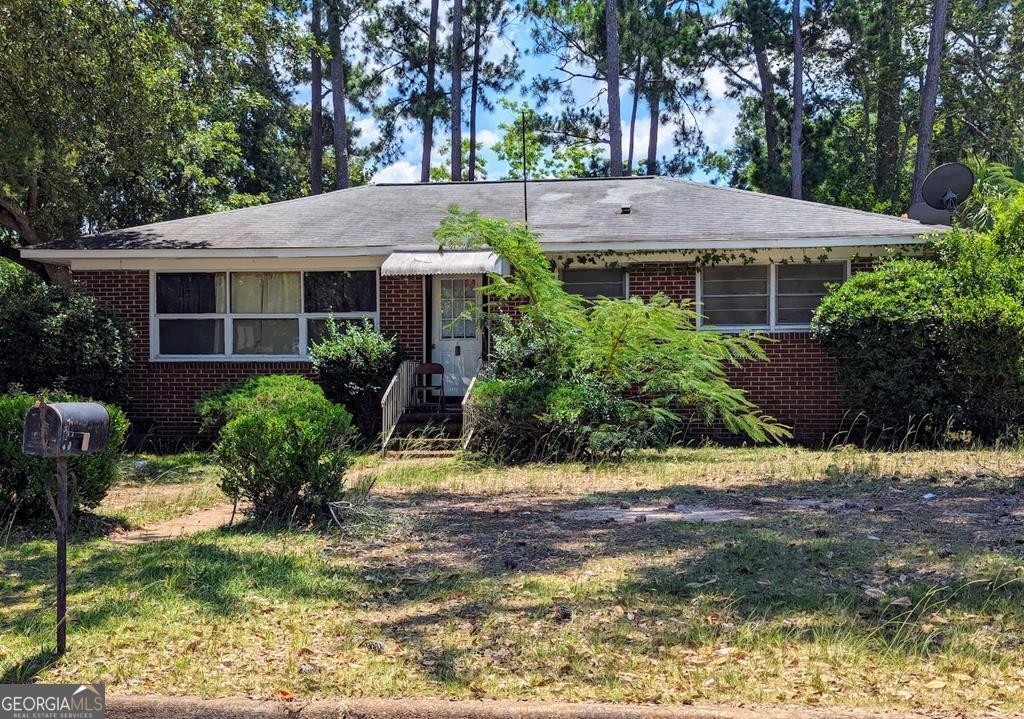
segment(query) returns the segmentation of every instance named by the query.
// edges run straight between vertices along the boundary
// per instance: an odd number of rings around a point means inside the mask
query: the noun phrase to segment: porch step
[[[437,436],[400,436],[393,438],[387,451],[389,455],[408,458],[440,458],[453,457],[461,447],[461,438],[457,436],[453,437]]]
[[[414,438],[418,439],[459,437],[462,429],[462,414],[461,409],[446,408],[441,410],[434,410],[427,408],[414,408],[403,413],[396,426],[396,437],[403,438]]]

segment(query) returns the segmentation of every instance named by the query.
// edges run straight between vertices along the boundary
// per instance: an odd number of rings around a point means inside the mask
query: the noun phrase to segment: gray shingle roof
[[[786,241],[829,243],[832,239],[859,240],[868,245],[910,238],[935,230],[916,221],[671,178],[660,177],[534,181],[528,184],[530,227],[542,234],[542,244],[554,246],[667,243],[697,249],[730,240],[750,247],[785,246]],[[431,245],[431,234],[451,203],[492,216],[521,221],[523,214],[523,189],[521,181],[364,186],[285,202],[163,222],[51,243],[41,249],[178,250],[365,249],[369,255],[397,248]],[[623,204],[632,207],[629,214],[619,213]]]

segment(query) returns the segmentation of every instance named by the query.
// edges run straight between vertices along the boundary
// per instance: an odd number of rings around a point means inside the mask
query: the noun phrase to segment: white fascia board
[[[183,250],[167,249],[129,250],[113,249],[42,249],[26,248],[20,251],[24,258],[85,269],[85,260],[93,269],[114,268],[126,269],[153,267],[157,260],[178,263],[186,259],[204,260],[225,259],[234,260],[328,258],[385,258],[393,252],[413,249],[406,247],[376,246],[371,247],[319,248],[219,249],[215,248]],[[856,236],[748,239],[741,240],[719,239],[696,241],[664,240],[648,240],[605,242],[540,242],[545,253],[586,253],[605,252],[630,253],[675,251],[684,252],[715,250],[762,250],[852,247],[869,247],[922,244],[928,240],[929,232],[916,235],[892,236]]]
[[[608,252],[626,253],[670,251],[743,250],[753,251],[816,248],[857,247],[870,247],[923,244],[928,241],[928,233],[920,235],[906,236],[875,236],[788,238],[752,240],[730,240],[726,239],[695,241],[625,241],[602,243],[540,243],[545,253],[565,253]]]

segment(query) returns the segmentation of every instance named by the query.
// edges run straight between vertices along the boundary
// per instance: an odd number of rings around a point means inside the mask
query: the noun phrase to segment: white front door
[[[483,349],[480,328],[475,310],[479,301],[478,289],[480,282],[479,277],[433,277],[432,340],[432,361],[439,363],[445,367],[445,392],[448,397],[463,396],[471,380],[478,372],[481,366]]]

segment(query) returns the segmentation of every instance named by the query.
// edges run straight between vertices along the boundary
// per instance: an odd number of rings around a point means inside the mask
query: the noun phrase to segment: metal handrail
[[[393,436],[398,424],[408,405],[411,394],[415,368],[417,363],[411,360],[405,360],[400,365],[385,391],[381,401],[382,417],[381,452],[386,452],[387,447]]]
[[[467,449],[473,433],[473,414],[472,410],[471,395],[478,376],[474,376],[471,380],[465,392],[461,403],[462,415],[462,448]]]

